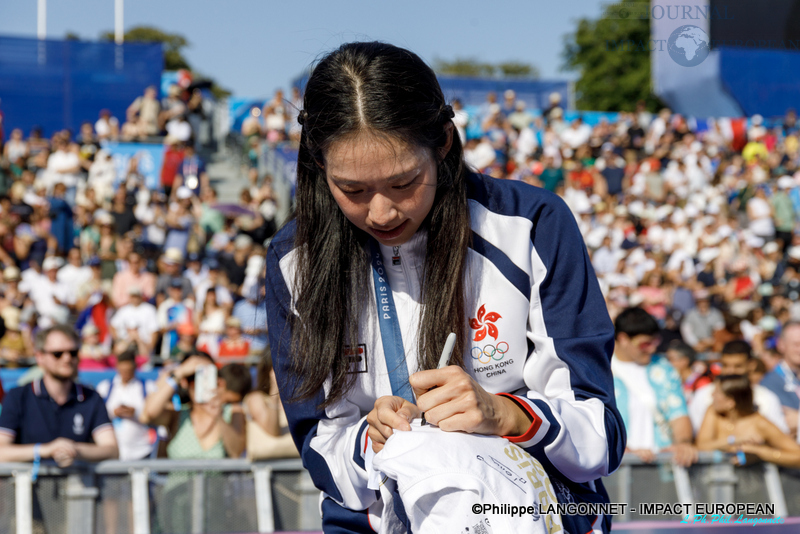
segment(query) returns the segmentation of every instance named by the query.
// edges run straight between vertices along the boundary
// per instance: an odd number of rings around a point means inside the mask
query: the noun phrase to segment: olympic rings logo
[[[471,349],[471,354],[472,358],[477,360],[482,364],[489,364],[492,360],[501,361],[509,349],[508,343],[503,341],[496,345],[488,344],[482,348],[475,346]],[[483,358],[486,358],[485,362]]]

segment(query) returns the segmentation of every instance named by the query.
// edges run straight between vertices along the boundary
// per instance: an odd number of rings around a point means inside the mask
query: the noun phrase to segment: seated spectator
[[[99,461],[118,457],[118,445],[103,400],[94,389],[74,383],[78,361],[78,338],[74,330],[67,326],[57,325],[40,332],[36,339],[35,358],[44,375],[30,384],[13,389],[6,394],[0,414],[0,462],[38,462],[41,458],[52,459],[61,467],[69,466],[76,460]]]
[[[44,275],[40,275],[30,284],[29,295],[39,316],[39,326],[45,328],[57,324],[65,324],[69,316],[69,305],[73,304],[71,287],[57,280],[58,271],[64,261],[57,257],[49,257],[44,260],[42,267]]]
[[[783,358],[777,366],[770,372],[766,374],[761,384],[775,394],[779,398],[789,430],[790,436],[797,437],[798,414],[800,410],[800,398],[798,394],[800,386],[800,323],[791,321],[783,326],[777,347]]]
[[[250,460],[264,459],[300,457],[288,429],[288,422],[281,403],[270,353],[266,350],[257,367],[256,388],[244,398],[243,408],[247,419],[246,427],[247,433],[247,455]]]
[[[110,111],[106,109],[100,110],[100,116],[94,127],[98,140],[117,140],[119,136],[119,120],[112,116]]]
[[[97,392],[103,397],[109,417],[112,421],[119,448],[119,459],[124,461],[145,459],[150,456],[153,447],[148,426],[142,424],[138,421],[144,409],[146,397],[156,390],[155,384],[136,377],[136,353],[131,350],[118,355],[116,365],[117,372],[111,380],[104,380],[97,385]]]
[[[79,354],[79,370],[106,370],[111,368],[108,358],[110,352],[100,341],[100,331],[94,324],[90,323],[84,326],[81,332],[82,342]]]
[[[720,450],[733,454],[740,451],[764,461],[787,467],[800,467],[800,446],[786,434],[757,412],[754,405],[750,380],[744,375],[721,375],[715,384],[711,405],[706,414],[697,439],[697,447],[701,450]],[[737,459],[737,463],[742,465],[741,459]]]
[[[110,321],[110,326],[112,337],[116,344],[114,352],[120,353],[131,348],[136,349],[138,354],[147,355],[151,354],[155,341],[155,335],[158,330],[157,312],[155,306],[143,300],[141,289],[137,286],[133,286],[128,289],[129,303],[119,308]]]
[[[140,420],[143,424],[167,426],[170,438],[167,448],[167,456],[172,459],[218,459],[226,457],[237,458],[241,456],[245,446],[245,431],[244,418],[241,407],[223,403],[223,399],[219,393],[208,403],[194,403],[195,392],[194,383],[195,370],[202,365],[213,365],[213,359],[206,354],[200,353],[187,358],[172,372],[162,374],[157,383],[156,391],[148,396]],[[189,399],[182,405],[180,411],[175,411],[171,398],[181,388]]]
[[[699,289],[695,294],[695,307],[684,316],[681,325],[681,333],[685,342],[698,352],[706,352],[714,346],[714,333],[724,328],[725,324],[724,318],[720,311],[711,307],[709,291]]]
[[[162,359],[169,359],[172,349],[177,345],[179,336],[178,331],[180,327],[187,324],[191,325],[193,321],[193,301],[183,299],[183,286],[181,278],[173,278],[167,291],[168,295],[166,299],[162,301],[157,310],[159,330],[162,336],[162,340],[160,353]]]
[[[139,290],[140,296],[145,300],[151,300],[156,294],[156,290],[157,280],[154,274],[146,270],[142,256],[137,250],[127,255],[128,268],[124,270],[116,273],[113,278],[112,285],[112,300],[115,307],[119,309],[123,307],[129,303],[131,293],[131,289],[135,288]]]
[[[136,98],[128,108],[126,113],[127,121],[123,126],[122,133],[123,138],[129,140],[137,139],[143,140],[150,136],[155,136],[159,134],[158,119],[161,110],[161,106],[158,100],[157,88],[154,86],[150,86],[145,89],[144,95]]]
[[[188,299],[193,296],[193,288],[190,280],[182,275],[182,265],[184,261],[184,256],[180,249],[174,248],[167,248],[160,259],[161,274],[158,277],[156,287],[156,300],[158,304],[163,300],[174,281],[178,281],[182,290],[181,300]]]
[[[89,266],[84,266],[79,249],[73,248],[68,251],[67,258],[68,263],[59,269],[57,276],[57,280],[65,284],[73,292],[72,300],[76,301],[79,288],[84,284],[92,279],[92,268]]]
[[[218,304],[216,296],[216,288],[209,288],[206,293],[206,298],[201,313],[197,314],[197,322],[199,334],[197,344],[199,350],[209,353],[212,357],[217,358],[219,354],[219,344],[226,327],[226,319],[228,316],[228,310]]]
[[[267,332],[266,311],[263,301],[259,305],[259,286],[252,286],[245,296],[245,299],[238,302],[233,309],[232,316],[239,320],[245,338],[250,344],[250,350],[257,353],[261,351],[267,346],[268,340]]]
[[[218,356],[221,359],[233,357],[237,357],[241,358],[247,356],[250,352],[250,344],[248,340],[242,337],[242,332],[241,323],[239,319],[235,317],[229,317],[225,322],[226,329],[225,334],[219,345]]]
[[[747,342],[739,340],[730,342],[723,347],[720,359],[720,375],[736,375],[747,376],[751,381],[754,404],[758,412],[782,431],[788,433],[789,429],[781,407],[780,401],[776,395],[764,386],[759,385],[753,373],[757,360],[753,357],[751,347]],[[689,413],[695,433],[699,432],[702,423],[708,408],[711,404],[715,385],[711,383],[697,390],[689,405]]]
[[[678,465],[689,466],[697,460],[697,452],[692,443],[692,429],[682,391],[680,378],[664,357],[652,354],[659,343],[658,336],[659,327],[655,319],[641,308],[628,308],[618,315],[615,321],[616,346],[611,364],[614,380],[617,405],[625,423],[627,434],[627,451],[634,453],[645,461],[652,461],[656,452],[671,451]]]
[[[216,302],[221,306],[229,310],[233,307],[233,298],[227,286],[225,276],[221,269],[220,263],[214,258],[207,260],[208,274],[205,280],[202,280],[195,289],[196,301],[196,305],[198,313],[202,313],[202,308],[206,301],[206,294],[212,287],[216,292]]]
[[[27,360],[33,351],[28,338],[22,334],[20,321],[21,313],[21,309],[11,306],[7,306],[0,312],[0,316],[4,323],[5,329],[5,333],[0,340],[0,357],[5,362],[3,367],[10,368],[28,365]]]

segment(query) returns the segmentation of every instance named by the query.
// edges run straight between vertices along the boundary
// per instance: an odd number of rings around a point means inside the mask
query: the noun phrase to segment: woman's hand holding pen
[[[488,435],[511,436],[524,434],[532,422],[527,414],[510,399],[489,393],[477,383],[475,379],[458,366],[448,366],[441,369],[421,371],[411,375],[410,382],[417,399],[417,407],[425,413],[425,419],[446,431],[460,431]]]

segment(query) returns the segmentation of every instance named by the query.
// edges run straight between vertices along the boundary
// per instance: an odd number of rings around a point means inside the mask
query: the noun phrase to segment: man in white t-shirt
[[[54,140],[54,150],[48,158],[47,163],[45,183],[49,192],[56,183],[63,183],[68,188],[77,186],[80,171],[81,171],[79,155],[75,152],[71,151],[66,140],[58,135]]]
[[[688,415],[680,378],[675,370],[663,356],[653,354],[660,341],[658,334],[660,329],[655,319],[643,309],[636,307],[626,309],[618,315],[615,321],[615,351],[611,364],[614,380],[617,405],[626,427],[627,441],[626,451],[634,453],[645,461],[652,461],[656,452],[673,452],[675,463],[684,466],[692,465],[698,458],[697,450],[692,444],[692,426]]]
[[[112,421],[119,448],[119,459],[123,461],[146,459],[153,450],[148,427],[139,422],[139,417],[144,407],[146,396],[154,392],[156,388],[152,381],[145,381],[136,377],[135,352],[127,351],[117,357],[117,374],[110,380],[104,380],[98,384],[97,391],[104,400],[109,416]]]
[[[57,280],[69,287],[73,295],[73,302],[77,295],[78,288],[82,286],[92,278],[92,271],[91,267],[83,265],[80,250],[75,247],[68,252],[68,263],[59,269],[57,275]]]
[[[750,345],[746,341],[739,340],[726,343],[723,348],[720,359],[721,367],[720,371],[721,375],[746,375],[750,376],[754,369],[755,363]],[[789,429],[781,407],[780,399],[767,388],[751,381],[753,392],[753,400],[759,413],[785,433],[789,434]],[[689,413],[694,433],[698,433],[708,409],[712,402],[712,394],[717,384],[712,383],[704,386],[696,391],[689,406]]]
[[[137,344],[138,354],[151,354],[155,340],[155,333],[159,330],[156,307],[149,303],[143,301],[141,288],[134,286],[129,289],[130,302],[122,307],[113,315],[110,324],[113,340]]]
[[[68,321],[69,311],[68,306],[74,303],[74,296],[69,286],[57,280],[57,273],[63,261],[57,257],[47,257],[43,263],[44,276],[40,276],[30,285],[29,295],[39,316],[39,326],[43,328],[49,327],[55,324],[64,324]]]

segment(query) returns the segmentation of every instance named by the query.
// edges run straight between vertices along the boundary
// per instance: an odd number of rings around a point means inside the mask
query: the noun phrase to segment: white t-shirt
[[[68,187],[72,187],[77,186],[78,174],[74,172],[68,173],[62,171],[78,168],[80,164],[79,156],[73,152],[58,150],[50,155],[47,162],[47,183],[48,189],[58,182],[62,182]]]
[[[67,286],[70,290],[72,294],[72,303],[76,300],[78,289],[92,278],[92,267],[84,266],[77,267],[68,263],[60,269],[57,274],[57,280]]]
[[[59,323],[63,323],[67,321],[69,312],[65,306],[56,303],[53,297],[63,303],[71,303],[74,297],[71,288],[67,285],[58,281],[52,282],[45,276],[40,276],[30,288],[29,295],[34,304],[36,311],[42,316],[39,324],[43,327],[48,327],[52,325],[52,321]]]
[[[627,447],[631,449],[646,449],[658,452],[655,444],[653,411],[656,405],[656,395],[650,383],[647,373],[647,367],[631,362],[619,361],[615,355],[612,362],[614,375],[624,383],[628,391],[628,404],[627,409],[629,417],[629,425],[626,429],[627,433]]]
[[[788,434],[789,430],[782,408],[780,401],[774,393],[765,387],[760,385],[753,386],[753,401],[757,408],[759,413],[776,426],[784,433]],[[704,386],[697,390],[692,398],[688,408],[693,429],[696,435],[698,433],[708,409],[712,403],[712,395],[716,385],[712,383]]]
[[[143,388],[141,379],[135,378],[123,385],[119,375],[115,375],[112,381],[106,380],[99,383],[96,391],[105,399],[109,417],[112,421],[119,448],[119,459],[123,461],[138,460],[147,457],[152,451],[148,427],[137,421],[144,408],[146,394],[151,394],[157,389],[155,384],[151,381],[146,381]],[[114,411],[122,405],[135,409],[135,420],[124,418],[115,418]]]
[[[766,200],[756,197],[754,197],[747,201],[747,208],[748,214],[752,214],[749,224],[750,231],[757,236],[764,236],[769,237],[773,235],[775,231],[774,224],[771,215],[770,204]]]
[[[120,308],[114,315],[111,320],[110,325],[116,330],[117,338],[121,340],[128,340],[128,329],[135,328],[141,339],[145,342],[151,341],[153,335],[159,328],[156,307],[146,302],[142,302],[137,307],[132,304],[128,304]]]

